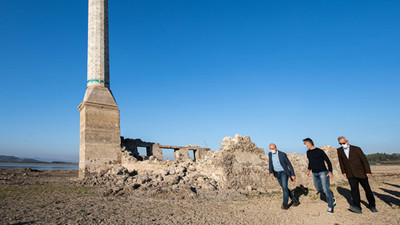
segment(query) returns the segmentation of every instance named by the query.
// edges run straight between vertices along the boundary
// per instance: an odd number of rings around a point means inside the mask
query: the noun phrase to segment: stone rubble
[[[248,195],[257,195],[268,191],[281,189],[278,183],[275,179],[269,179],[268,168],[268,157],[262,148],[258,148],[255,143],[252,142],[248,136],[243,137],[237,134],[234,138],[230,137],[225,137],[221,143],[221,148],[214,152],[207,152],[203,159],[196,161],[191,159],[183,161],[160,161],[156,158],[151,156],[147,160],[139,161],[128,152],[122,148],[122,161],[125,162],[124,166],[115,167],[105,171],[87,176],[82,182],[82,184],[91,186],[98,185],[106,187],[105,195],[122,195],[130,191],[146,191],[152,194],[166,194],[170,195],[175,193],[187,197],[193,198],[201,196],[214,196],[222,193],[226,195],[237,195],[238,193]],[[287,154],[296,172],[296,182],[289,182],[289,188],[293,188],[300,185],[313,188],[313,182],[311,177],[307,177],[306,173],[308,161],[306,155],[300,155],[294,154]],[[343,180],[340,171],[339,164],[337,158],[336,149],[330,146],[319,147],[325,151],[332,162],[334,178],[331,183],[335,183]]]

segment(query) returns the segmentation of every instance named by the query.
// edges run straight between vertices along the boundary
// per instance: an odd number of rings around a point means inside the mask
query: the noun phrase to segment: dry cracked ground
[[[286,211],[280,209],[282,198],[278,182],[275,189],[269,191],[265,194],[250,196],[222,192],[217,195],[204,196],[198,197],[189,191],[173,194],[134,190],[115,195],[105,195],[107,189],[100,187],[90,187],[81,185],[76,178],[78,171],[46,171],[14,170],[4,169],[0,170],[0,224],[386,224],[400,224],[400,166],[372,166],[374,176],[370,181],[377,203],[378,213],[372,213],[365,207],[366,203],[365,194],[361,191],[363,203],[363,214],[355,214],[348,211],[350,194],[349,185],[343,182],[330,186],[338,202],[333,215],[326,213],[327,204],[320,200],[313,187],[307,187],[309,192],[299,191],[301,204]]]

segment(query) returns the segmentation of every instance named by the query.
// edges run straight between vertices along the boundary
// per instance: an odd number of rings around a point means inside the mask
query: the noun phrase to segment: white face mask
[[[342,147],[345,149],[347,149],[349,147],[347,143],[343,144],[342,143]]]
[[[277,153],[277,150],[271,150],[272,153],[275,154]]]
[[[304,145],[304,147],[308,149],[307,145]]]

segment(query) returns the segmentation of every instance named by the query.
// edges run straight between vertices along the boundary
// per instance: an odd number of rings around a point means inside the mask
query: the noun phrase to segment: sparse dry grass
[[[88,187],[69,185],[46,184],[42,185],[38,185],[16,186],[14,185],[1,188],[0,191],[0,203],[5,201],[14,200],[22,200],[28,202],[26,203],[31,203],[40,200],[48,198],[55,195],[63,197],[58,199],[60,201],[66,200],[72,198],[86,196],[93,194],[94,187]]]

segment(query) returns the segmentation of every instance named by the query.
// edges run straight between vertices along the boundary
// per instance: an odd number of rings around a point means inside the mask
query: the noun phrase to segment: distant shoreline
[[[395,161],[391,162],[370,162],[370,165],[400,165],[400,162],[398,161]]]
[[[0,164],[5,164],[22,165],[60,165],[65,166],[80,165],[77,163],[59,163],[43,162],[39,162],[35,163],[31,162],[27,163],[21,162],[0,162]]]

